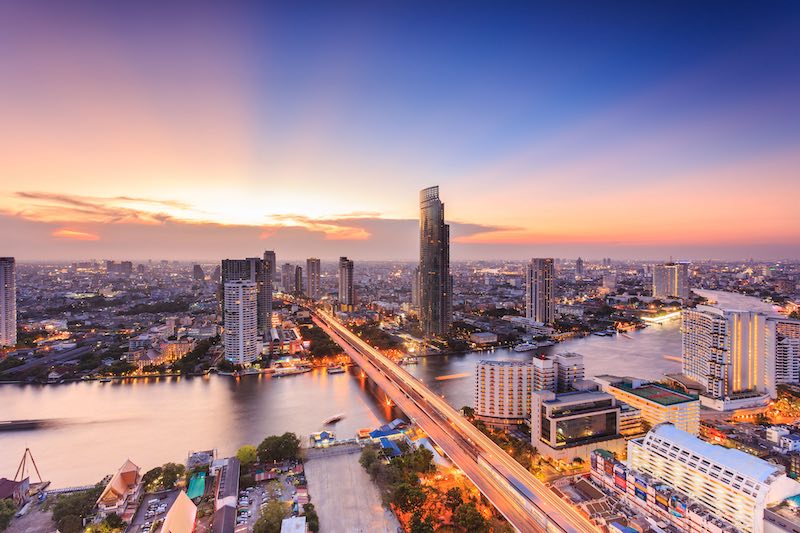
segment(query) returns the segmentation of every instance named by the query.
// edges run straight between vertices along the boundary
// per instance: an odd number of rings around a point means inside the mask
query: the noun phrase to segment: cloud
[[[86,241],[95,241],[100,240],[100,236],[94,233],[93,233],[65,228],[61,228],[54,230],[51,234],[52,236],[58,238],[75,240]]]

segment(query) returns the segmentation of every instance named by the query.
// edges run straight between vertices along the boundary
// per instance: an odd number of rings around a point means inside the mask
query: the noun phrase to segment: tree
[[[142,482],[144,486],[148,488],[148,490],[155,490],[154,482],[160,478],[163,471],[162,467],[155,467],[145,473],[142,477]]]
[[[125,528],[126,523],[121,517],[116,514],[112,513],[107,516],[103,521],[111,530],[120,530]]]
[[[430,516],[423,517],[420,511],[416,511],[412,516],[409,526],[410,533],[434,533],[433,521]]]
[[[166,463],[162,468],[161,487],[165,490],[173,489],[175,486],[179,478],[183,476],[185,472],[185,468],[183,464],[170,463]]]
[[[488,532],[488,526],[486,520],[473,503],[464,503],[455,510],[453,517],[453,521],[456,526],[469,533],[483,533]]]
[[[405,512],[411,512],[424,504],[426,500],[426,496],[424,491],[421,487],[405,483],[400,483],[393,492],[391,502],[400,509]]]
[[[446,492],[444,506],[454,513],[458,507],[460,507],[464,502],[461,490],[457,487],[452,487]]]
[[[10,523],[16,512],[16,507],[11,499],[2,499],[0,502],[0,532],[6,529]]]
[[[800,310],[794,310],[796,311],[792,311],[789,315],[789,318],[793,319],[797,319],[800,320]]]
[[[242,445],[238,450],[236,454],[237,459],[241,462],[242,465],[249,465],[256,462],[257,458],[257,448],[252,445]]]
[[[280,533],[282,521],[288,516],[287,508],[281,501],[271,500],[264,507],[259,518],[254,525],[253,533]]]
[[[66,515],[57,521],[58,529],[61,533],[78,533],[82,531],[83,526],[81,518],[75,515]]]
[[[461,409],[462,414],[468,419],[471,420],[475,417],[475,412],[473,408],[468,406],[463,406]]]
[[[295,460],[299,458],[300,446],[300,442],[297,436],[293,433],[287,432],[280,436],[270,436],[264,439],[259,445],[257,449],[257,454],[259,461],[264,462]]]
[[[373,446],[368,446],[363,447],[359,461],[362,467],[368,471],[370,470],[373,464],[379,460],[377,449]]]
[[[303,507],[306,518],[306,522],[309,530],[313,533],[318,533],[319,529],[319,518],[313,504],[309,503],[305,503]]]
[[[94,489],[59,496],[53,507],[53,521],[59,524],[62,519],[68,516],[73,516],[77,517],[79,522],[92,513],[96,502],[103,488],[100,484],[93,488]],[[64,529],[61,529],[62,533],[66,533]]]

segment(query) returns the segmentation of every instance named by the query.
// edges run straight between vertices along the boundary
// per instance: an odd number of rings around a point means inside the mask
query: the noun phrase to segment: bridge
[[[578,509],[558,496],[442,399],[414,377],[348,329],[334,317],[322,311],[312,311],[312,318],[386,394],[390,400],[427,434],[466,475],[517,531],[528,533],[535,531],[581,533],[600,531]]]

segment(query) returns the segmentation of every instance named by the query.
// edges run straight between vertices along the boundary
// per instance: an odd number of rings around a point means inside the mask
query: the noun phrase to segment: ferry
[[[327,373],[330,374],[336,374],[345,373],[345,369],[343,365],[332,365],[327,367]]]
[[[104,377],[99,380],[99,382],[104,383],[111,382],[112,380],[112,379],[108,377]]]
[[[407,357],[401,358],[398,362],[399,365],[405,365],[403,366],[412,365],[416,365],[417,363],[417,358],[413,356],[409,356]]]
[[[517,345],[514,347],[514,351],[519,352],[525,352],[533,350],[539,347],[540,346],[536,343],[529,343],[525,342]]]

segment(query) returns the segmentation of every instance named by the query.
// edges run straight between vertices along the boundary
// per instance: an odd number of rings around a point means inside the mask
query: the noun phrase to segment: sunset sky
[[[260,254],[265,249],[276,249],[280,260],[348,255],[356,259],[413,259],[417,253],[418,190],[438,183],[452,229],[452,258],[523,258],[538,255],[657,259],[800,258],[800,10],[797,2],[676,2],[552,3],[549,8],[509,3],[378,2],[332,6],[317,2],[286,2],[283,8],[265,8],[243,2],[30,2],[0,3],[0,255],[14,255],[19,261],[82,258],[211,260]]]

